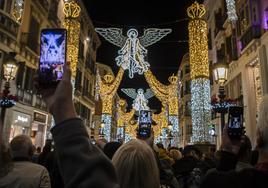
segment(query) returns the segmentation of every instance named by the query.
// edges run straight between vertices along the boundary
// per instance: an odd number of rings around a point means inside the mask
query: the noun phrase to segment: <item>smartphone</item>
[[[141,110],[139,114],[138,123],[139,127],[138,128],[138,137],[143,138],[149,138],[151,135],[152,118],[152,114],[151,111],[149,111]]]
[[[40,52],[39,73],[39,82],[42,87],[47,87],[56,86],[61,79],[62,79],[63,73],[63,68],[66,61],[67,30],[65,29],[44,29],[41,31],[40,42]]]
[[[243,121],[243,107],[239,106],[232,106],[228,108],[228,134],[231,140],[232,139],[240,140],[241,136],[244,134]]]

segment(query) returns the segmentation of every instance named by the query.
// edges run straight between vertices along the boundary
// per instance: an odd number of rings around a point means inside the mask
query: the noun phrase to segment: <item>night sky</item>
[[[182,20],[188,17],[186,11],[187,7],[192,4],[195,0],[168,0],[164,1],[142,0],[129,1],[117,0],[112,1],[106,0],[84,0],[90,16],[95,27],[114,27],[123,28],[123,31],[126,35],[127,29],[134,28],[139,31],[139,36],[143,35],[143,29],[148,28],[170,28],[174,31],[159,42],[147,47],[148,53],[147,61],[149,62],[152,71],[159,81],[165,84],[168,84],[168,77],[173,73],[177,74],[180,63],[183,55],[188,52],[188,43],[177,41],[188,40],[188,29],[187,31],[188,20]],[[102,44],[98,50],[97,57],[97,62],[103,63],[111,66],[115,74],[116,74],[119,69],[115,61],[119,48],[106,41],[100,36]],[[128,78],[128,72],[125,72],[124,77],[119,88],[118,93],[121,97],[127,99],[130,107],[132,104],[132,99],[131,99],[120,91],[120,88],[143,88],[145,89],[149,87],[143,75],[135,74],[133,79]],[[155,109],[159,112],[161,108],[161,103],[155,97],[149,100],[149,104],[150,108]]]

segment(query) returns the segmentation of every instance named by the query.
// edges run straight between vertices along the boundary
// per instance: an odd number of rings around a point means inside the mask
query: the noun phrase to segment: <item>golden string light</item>
[[[121,99],[120,99],[118,104],[119,106],[118,111],[118,115],[117,126],[120,127],[124,127],[122,126],[127,125],[134,116],[135,113],[135,109],[133,109],[129,112],[127,112],[125,111],[126,107],[127,104],[125,100]]]
[[[179,116],[178,115],[178,102],[179,104],[178,97],[178,88],[179,86],[178,81],[178,77],[174,75],[170,76],[169,79],[170,84],[169,85],[165,85],[159,82],[150,70],[149,70],[145,73],[145,77],[150,87],[154,93],[157,98],[162,102],[163,106],[167,106],[168,108],[169,115]]]
[[[99,90],[99,94],[102,101],[102,114],[107,114],[111,115],[112,113],[112,109],[113,99],[120,84],[123,77],[124,71],[123,67],[122,69],[121,67],[115,79],[114,76],[113,76],[109,74],[105,75],[103,79],[98,79]]]
[[[75,78],[76,74],[77,67],[78,61],[79,44],[80,28],[80,24],[78,20],[76,19],[79,17],[81,10],[80,6],[76,3],[72,1],[70,2],[65,2],[64,5],[63,11],[65,15],[65,19],[63,23],[64,28],[68,29],[67,30],[67,61],[71,62],[72,77]]]
[[[157,114],[153,114],[152,117],[153,121],[156,122],[156,126],[153,126],[153,128],[155,136],[156,137],[160,136],[161,133],[163,128],[167,128],[168,126],[168,119],[165,108],[163,106],[162,109],[161,113]]]
[[[197,142],[201,143],[208,142],[209,140],[208,126],[210,122],[210,114],[211,110],[210,103],[210,87],[209,74],[208,51],[207,28],[207,22],[201,18],[206,14],[205,5],[203,5],[196,2],[189,7],[188,6],[187,13],[190,18],[191,18],[188,26],[189,34],[189,45],[190,59],[190,63],[191,73],[190,71],[191,79],[191,100],[192,122],[193,126],[192,127],[192,142],[196,143]]]
[[[199,78],[200,77],[204,77],[208,78],[209,76],[208,52],[207,25],[207,24],[205,20],[201,19],[204,15],[206,11],[204,5],[201,5],[196,2],[194,4],[187,9],[187,13],[190,18],[192,19],[189,23],[188,27],[189,33],[189,41],[190,63],[191,69],[190,76],[191,74],[191,79]]]

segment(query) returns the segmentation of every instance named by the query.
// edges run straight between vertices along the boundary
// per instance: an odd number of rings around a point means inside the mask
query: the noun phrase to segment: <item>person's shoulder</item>
[[[15,162],[14,164],[17,168],[32,169],[30,170],[41,171],[45,170],[47,169],[43,166],[29,161],[24,161],[22,162]]]

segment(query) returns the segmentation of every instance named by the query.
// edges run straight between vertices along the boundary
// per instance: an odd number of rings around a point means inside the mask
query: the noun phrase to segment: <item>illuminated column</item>
[[[24,0],[15,0],[14,3],[12,11],[12,15],[14,19],[18,22],[22,21],[21,20],[22,14],[23,12]]]
[[[81,10],[80,6],[78,4],[73,1],[69,2],[67,0],[64,4],[64,8],[63,11],[65,15],[65,19],[63,23],[64,28],[68,29],[67,30],[67,62],[68,60],[71,64],[72,76],[73,82],[75,79],[78,61],[79,44],[80,28],[80,24],[77,18],[79,17]]]
[[[120,84],[124,73],[124,69],[120,68],[116,77],[115,79],[114,76],[110,74],[105,75],[102,79],[98,73],[99,72],[97,72],[98,94],[100,96],[102,103],[102,121],[105,125],[103,129],[105,136],[106,140],[109,141],[110,141],[111,134],[112,118],[112,111],[114,95],[115,95],[118,88]]]
[[[208,126],[210,122],[211,115],[210,96],[210,86],[209,73],[208,52],[207,29],[207,25],[206,21],[202,18],[206,13],[204,5],[203,5],[196,2],[189,7],[188,6],[187,13],[190,18],[190,21],[188,26],[189,34],[189,50],[190,54],[191,80],[191,98],[192,120],[192,137],[191,141],[194,143],[202,143],[209,142],[209,133]]]

